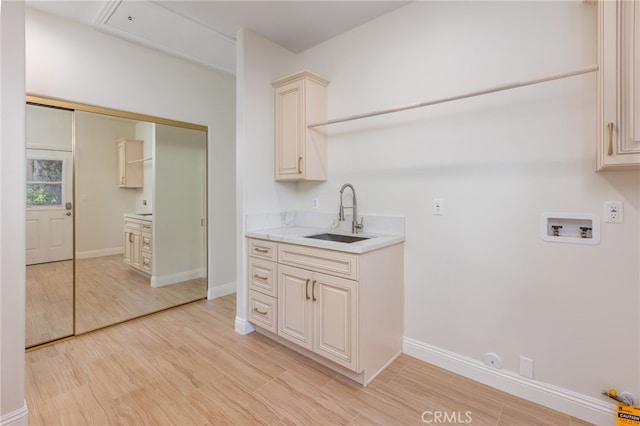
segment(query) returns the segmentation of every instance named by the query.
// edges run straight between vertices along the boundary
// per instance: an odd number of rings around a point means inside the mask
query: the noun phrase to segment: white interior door
[[[58,151],[34,149],[27,149],[27,180],[26,215],[26,255],[27,265],[73,259],[73,220],[72,197],[72,153],[68,151]]]

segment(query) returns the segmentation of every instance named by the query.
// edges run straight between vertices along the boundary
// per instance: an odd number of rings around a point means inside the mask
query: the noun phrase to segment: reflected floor
[[[150,287],[150,278],[134,271],[124,263],[122,255],[109,256],[85,259],[77,259],[76,264],[77,271],[76,292],[76,333],[79,334],[129,319],[206,297],[206,278],[200,278],[157,288]]]
[[[149,277],[136,272],[124,264],[122,255],[115,255],[76,260],[77,275],[76,292],[76,335],[206,297],[207,289],[206,278],[200,278],[157,288],[151,287]],[[69,304],[69,288],[58,297],[51,296],[54,288],[66,286],[50,280],[57,275],[56,270],[70,269],[71,261],[27,266],[27,346],[68,335],[73,332],[60,335],[61,324],[69,324],[71,314],[66,308]],[[38,279],[30,279],[29,268],[38,273]]]
[[[73,265],[71,260],[26,266],[26,348],[44,342],[68,336],[73,334]]]

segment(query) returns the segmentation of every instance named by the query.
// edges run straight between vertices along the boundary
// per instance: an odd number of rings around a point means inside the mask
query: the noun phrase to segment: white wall
[[[572,2],[416,2],[294,57],[269,56],[275,48],[261,49],[256,39],[244,44],[245,64],[244,111],[252,133],[238,136],[246,161],[238,179],[244,180],[244,212],[311,208],[311,198],[319,197],[321,210],[337,212],[340,184],[354,183],[361,213],[406,215],[405,278],[405,337],[481,365],[482,354],[491,351],[501,355],[505,370],[517,373],[520,355],[533,359],[535,379],[601,402],[600,390],[611,386],[640,395],[639,241],[638,234],[640,181],[638,171],[595,173],[596,115],[596,74],[587,75],[447,104],[329,127],[329,180],[324,183],[287,184],[270,182],[272,138],[272,80],[291,71],[290,67],[308,68],[329,80],[329,118],[430,100],[519,80],[527,80],[595,64],[596,12],[594,5]],[[624,201],[625,224],[603,224],[601,244],[591,246],[543,242],[537,231],[542,212],[581,212],[602,215],[604,200]],[[433,216],[432,205],[434,197],[444,198],[445,216]],[[294,195],[281,196],[293,187]]]
[[[155,178],[155,206],[153,232],[153,272],[152,285],[156,286],[156,278],[163,284],[184,281],[189,279],[202,277],[205,265],[204,232],[201,223],[205,216],[205,185],[206,173],[205,155],[206,135],[201,131],[157,124],[156,129],[156,137],[154,158]]]
[[[137,189],[118,188],[118,169],[117,140],[123,138],[134,139],[136,128],[135,122],[92,113],[77,111],[75,122],[76,141],[75,146],[75,188],[76,216],[75,221],[76,253],[79,258],[101,256],[123,252],[123,214],[136,212]]]
[[[143,161],[143,181],[144,185],[136,191],[136,202],[134,212],[143,213],[152,213],[153,203],[154,182],[153,169],[153,161]],[[153,154],[155,142],[155,123],[145,122],[138,122],[136,125],[135,139],[143,141],[143,159],[153,158]],[[146,206],[144,203],[146,200]]]
[[[4,0],[0,3],[0,116],[2,125],[0,131],[0,231],[0,394],[0,424],[27,425],[27,413],[24,398],[25,293],[25,189],[24,180],[26,168],[25,156],[24,55],[24,3]],[[15,183],[22,182],[21,186]]]
[[[235,281],[235,263],[233,258],[225,257],[221,251],[235,251],[235,240],[228,230],[233,228],[234,216],[228,212],[235,202],[233,171],[228,166],[236,161],[233,151],[235,141],[235,78],[113,37],[81,25],[28,9],[26,15],[26,86],[29,93],[204,125],[208,126],[209,192],[209,288]]]

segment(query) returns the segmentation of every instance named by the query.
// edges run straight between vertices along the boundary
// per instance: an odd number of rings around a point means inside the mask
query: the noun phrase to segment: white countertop
[[[127,213],[126,213],[122,216],[135,219],[139,219],[149,221],[153,221],[153,215],[151,214],[128,213]]]
[[[401,243],[405,240],[404,235],[369,233],[368,232],[358,233],[357,236],[362,237],[369,237],[368,239],[351,243],[345,243],[307,238],[305,236],[327,233],[353,236],[354,234],[322,228],[297,226],[276,228],[246,231],[245,236],[249,237],[279,242],[295,244],[326,249],[359,254],[368,252],[395,244]]]

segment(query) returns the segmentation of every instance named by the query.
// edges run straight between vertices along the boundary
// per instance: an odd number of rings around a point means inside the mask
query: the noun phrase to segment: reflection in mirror
[[[73,321],[74,307],[73,266],[72,168],[72,111],[27,104],[26,112],[27,180],[26,198],[26,347],[74,335]]]
[[[76,274],[76,330],[78,334],[206,297],[205,229],[206,191],[206,132],[80,111],[76,111]]]
[[[27,97],[41,105],[27,104],[27,316],[26,348],[79,334],[186,303],[205,298],[207,293],[206,242],[206,129],[200,126],[41,98]]]

